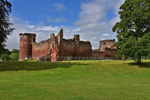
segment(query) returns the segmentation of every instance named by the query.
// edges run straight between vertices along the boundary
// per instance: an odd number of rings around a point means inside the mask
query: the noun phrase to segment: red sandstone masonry
[[[114,48],[115,46],[115,39],[113,40],[104,40],[100,41],[99,45],[100,44],[100,45],[99,48],[100,46],[100,51],[105,51],[105,48]]]
[[[109,40],[101,41],[100,44],[100,50],[99,48],[98,52],[92,51],[92,47],[90,42],[88,41],[80,41],[80,36],[78,35],[74,35],[74,38],[70,39],[63,39],[63,30],[62,28],[56,37],[55,34],[51,34],[50,39],[49,39],[45,41],[41,41],[40,43],[36,43],[35,40],[36,35],[34,34],[24,33],[26,34],[20,34],[20,46],[19,61],[23,60],[26,57],[32,57],[33,59],[37,59],[37,60],[44,56],[50,56],[52,62],[57,62],[55,61],[64,60],[59,58],[63,57],[70,57],[70,59],[73,57],[108,57],[108,56],[112,57],[116,54],[118,53],[116,49],[107,49],[106,47],[110,48],[114,48],[115,42],[115,40]],[[102,51],[104,52],[101,52]]]
[[[91,43],[89,42],[80,41],[80,39],[79,35],[75,35],[73,39],[63,39],[63,29],[61,29],[61,30],[57,36],[55,37],[54,33],[53,35],[52,33],[51,38],[45,41],[43,41],[39,43],[35,43],[35,35],[33,34],[21,34],[20,37],[20,55],[19,60],[23,60],[26,57],[30,56],[34,59],[38,59],[42,57],[47,55],[51,56],[51,61],[56,62],[54,61],[62,60],[57,58],[65,56],[80,57],[91,57],[92,55],[92,50]]]
[[[20,34],[20,48],[19,57],[19,61],[24,60],[26,56],[27,58],[28,56],[28,58],[32,56],[32,43],[36,41],[35,40],[36,35],[34,34],[30,34],[26,33],[24,34],[20,33],[19,36]]]
[[[117,50],[118,49],[105,48],[105,57],[115,57],[116,54],[119,54]]]
[[[92,56],[95,57],[101,57],[99,58],[104,57],[105,57],[105,52],[97,51],[93,51]]]
[[[48,54],[48,41],[42,41],[44,42],[37,43],[33,43],[32,57],[34,59],[39,59],[39,58]]]

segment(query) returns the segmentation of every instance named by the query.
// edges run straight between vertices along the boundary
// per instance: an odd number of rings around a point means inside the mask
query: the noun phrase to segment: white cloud
[[[35,29],[35,30],[40,31],[58,31],[59,29],[59,27],[57,26],[52,27],[54,26],[37,26]]]
[[[103,34],[103,36],[109,36],[109,34],[105,33],[107,34]]]
[[[66,8],[63,4],[59,3],[55,3],[53,6],[55,7],[56,11],[62,11],[66,10]]]

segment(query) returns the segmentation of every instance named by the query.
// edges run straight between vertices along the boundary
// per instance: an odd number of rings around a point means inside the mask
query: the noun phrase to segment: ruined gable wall
[[[59,47],[57,37],[52,39],[51,38],[50,45],[50,51],[51,61],[54,62],[58,61],[59,55]]]
[[[61,29],[57,36],[55,41],[57,42],[58,47],[56,48],[60,49],[58,51],[58,56],[63,56],[63,51],[62,50],[63,46],[62,48],[63,42],[63,29]]]
[[[56,37],[55,36],[53,33],[51,36],[51,44],[50,49],[51,53],[50,51],[51,55],[51,61],[54,62],[62,60],[62,59],[59,58],[62,57],[63,49],[62,51],[63,37],[63,30],[62,28]]]
[[[32,56],[33,59],[39,59],[39,58],[47,55],[48,53],[49,45],[48,41],[49,43],[49,40],[45,41],[43,41],[39,43],[33,43]]]

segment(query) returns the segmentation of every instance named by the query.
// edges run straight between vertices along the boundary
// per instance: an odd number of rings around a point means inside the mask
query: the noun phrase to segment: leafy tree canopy
[[[148,56],[146,55],[150,54],[150,0],[127,0],[124,2],[125,3],[121,5],[119,13],[120,15],[120,22],[117,22],[114,26],[112,30],[114,31],[112,32],[117,32],[117,35],[118,41],[116,44],[117,47],[120,53],[126,57],[131,57],[135,59],[140,65],[141,61],[141,56]]]

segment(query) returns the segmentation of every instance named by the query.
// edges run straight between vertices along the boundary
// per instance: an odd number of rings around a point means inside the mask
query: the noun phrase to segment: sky
[[[19,37],[19,33],[35,33],[36,35],[36,42],[39,42],[43,40],[47,40],[53,32],[56,36],[60,30],[60,29],[64,29],[64,38],[68,39],[69,38],[73,38],[73,35],[78,34],[80,35],[80,39],[84,41],[90,41],[92,45],[92,49],[98,49],[99,47],[99,42],[100,40],[109,39],[116,39],[116,33],[112,32],[112,28],[115,24],[116,22],[120,21],[118,11],[119,11],[119,7],[123,4],[125,0],[27,0],[8,0],[12,5],[12,11],[10,15],[10,22],[14,23],[13,28],[16,28],[15,29],[12,34],[8,38],[7,42],[6,43],[9,50],[15,49],[19,49],[19,43],[20,39]]]

